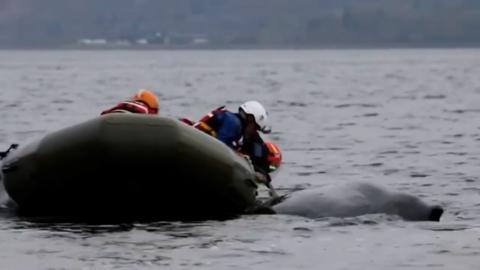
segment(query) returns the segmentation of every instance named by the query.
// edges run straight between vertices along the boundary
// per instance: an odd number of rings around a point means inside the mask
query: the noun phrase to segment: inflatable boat
[[[110,114],[48,134],[39,140],[18,149],[5,158],[2,167],[4,187],[11,198],[18,206],[19,211],[27,215],[56,215],[76,217],[113,218],[199,219],[220,218],[241,214],[248,208],[255,204],[256,185],[254,181],[254,171],[250,162],[236,153],[219,141],[175,119],[154,116],[131,114]]]

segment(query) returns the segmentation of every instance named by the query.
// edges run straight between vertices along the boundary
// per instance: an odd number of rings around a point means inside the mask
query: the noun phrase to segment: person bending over
[[[141,89],[131,98],[125,101],[123,101],[112,107],[102,112],[101,115],[113,113],[127,113],[150,114],[158,114],[159,108],[159,102],[157,97],[152,91],[145,89]]]

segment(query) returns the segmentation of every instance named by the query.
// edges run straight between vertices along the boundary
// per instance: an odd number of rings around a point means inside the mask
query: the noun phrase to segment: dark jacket
[[[266,176],[268,182],[272,181],[271,180],[269,174],[268,150],[263,140],[260,135],[256,132],[255,136],[248,140],[244,139],[240,149],[241,149],[241,152],[249,156],[252,161],[255,171],[259,172]]]

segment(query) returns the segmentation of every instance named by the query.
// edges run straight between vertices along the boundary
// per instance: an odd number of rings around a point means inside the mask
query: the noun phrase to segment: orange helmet
[[[155,112],[158,112],[159,106],[158,98],[156,96],[152,91],[145,89],[141,89],[133,96],[132,100],[136,101],[140,101],[144,103],[151,109]]]
[[[275,171],[281,165],[282,159],[282,154],[280,148],[274,143],[270,141],[266,141],[265,144],[268,150],[268,159],[270,171]]]

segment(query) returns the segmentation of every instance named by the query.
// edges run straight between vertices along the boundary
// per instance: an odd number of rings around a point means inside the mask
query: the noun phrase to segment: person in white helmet
[[[205,132],[210,135],[215,137],[233,149],[241,153],[249,156],[257,174],[257,179],[263,182],[269,186],[271,181],[269,174],[270,170],[269,154],[269,150],[259,133],[269,133],[270,129],[268,125],[268,116],[267,112],[261,103],[257,101],[248,101],[239,106],[238,113],[234,113],[227,110],[223,106],[212,111],[197,122],[193,126]]]
[[[268,117],[265,108],[257,101],[247,101],[240,106],[237,113],[230,112],[223,106],[212,111],[203,117],[196,123],[193,126],[217,138],[231,148],[238,149],[241,140],[249,139],[258,134],[258,131],[265,133],[269,133],[270,129],[267,124]]]

